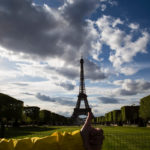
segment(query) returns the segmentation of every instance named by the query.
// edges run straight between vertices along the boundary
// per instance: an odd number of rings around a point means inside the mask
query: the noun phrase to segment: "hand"
[[[91,112],[87,114],[89,115],[88,116],[85,122],[85,123],[81,129],[81,131],[80,131],[83,141],[83,145],[84,143],[85,150],[101,150],[102,144],[104,139],[103,130],[99,128],[93,128],[91,125],[92,118],[93,114]]]

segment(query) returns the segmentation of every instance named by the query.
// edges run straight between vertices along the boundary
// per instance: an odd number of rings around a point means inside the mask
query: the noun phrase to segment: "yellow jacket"
[[[52,135],[41,138],[37,137],[30,138],[18,139],[8,139],[10,140],[4,139],[0,139],[0,150],[84,150],[82,139],[79,130],[72,132],[66,132],[62,133],[58,132],[53,133]]]

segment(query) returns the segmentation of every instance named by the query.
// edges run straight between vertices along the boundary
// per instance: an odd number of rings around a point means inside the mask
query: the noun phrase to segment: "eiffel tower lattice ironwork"
[[[76,104],[76,108],[75,106],[74,111],[72,115],[72,118],[78,118],[79,115],[87,115],[88,112],[91,112],[91,108],[89,106],[86,93],[84,79],[84,65],[83,67],[84,61],[82,57],[80,60],[80,65],[81,69],[80,74],[80,85],[78,99]],[[81,101],[84,101],[85,107],[86,108],[80,108]]]

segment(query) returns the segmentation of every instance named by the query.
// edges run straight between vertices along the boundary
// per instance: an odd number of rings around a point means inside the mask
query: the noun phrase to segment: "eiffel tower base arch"
[[[86,109],[82,108],[74,108],[74,111],[71,118],[73,119],[77,119],[80,115],[87,115],[89,111],[90,112],[91,112],[91,108],[84,108]]]

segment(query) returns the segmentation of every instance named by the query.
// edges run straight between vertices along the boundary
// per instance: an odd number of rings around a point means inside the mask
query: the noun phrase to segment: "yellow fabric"
[[[0,150],[84,150],[83,145],[82,139],[79,130],[72,132],[66,132],[62,133],[58,132],[53,133],[52,135],[41,138],[37,137],[32,138],[16,139],[9,139],[11,140],[4,139],[0,139]]]

